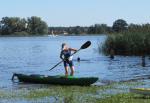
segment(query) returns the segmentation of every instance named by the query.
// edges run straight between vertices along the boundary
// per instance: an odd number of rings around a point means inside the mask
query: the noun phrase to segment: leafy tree
[[[42,21],[40,17],[33,16],[30,18],[28,18],[27,22],[28,24],[27,29],[29,33],[34,34],[47,34],[48,32],[48,27],[46,23],[47,22]]]
[[[112,26],[113,31],[118,32],[122,32],[126,30],[128,25],[126,21],[122,19],[120,19],[116,20],[113,24],[113,28]]]
[[[41,34],[47,34],[48,32],[48,26],[46,22],[42,21],[40,25],[39,24],[38,33]]]
[[[73,27],[72,32],[76,34],[81,34],[83,31],[81,27],[79,26],[75,26],[77,27]]]
[[[88,32],[86,33],[91,34],[95,34],[95,30],[94,26],[90,26],[88,29]]]
[[[21,19],[18,17],[3,17],[1,21],[1,31],[3,35],[14,34],[12,33],[18,32],[25,31],[26,20],[25,19]]]
[[[95,34],[97,34],[101,33],[101,25],[99,24],[95,24],[94,28],[95,32]]]
[[[17,25],[17,32],[20,32],[28,30],[27,29],[26,25],[27,27],[27,23],[26,19],[22,18],[24,19],[18,19],[20,20],[16,23]]]
[[[96,25],[95,23],[95,26],[96,34],[100,34],[107,33],[107,30],[108,28],[106,24],[98,24]]]
[[[10,30],[11,32],[10,27],[10,22],[9,17],[3,17],[1,21],[1,33],[4,34],[10,34]]]
[[[12,17],[3,17],[1,21],[0,22],[0,34],[5,35],[15,34],[19,35],[21,33],[26,34],[30,33],[28,34],[44,34],[48,33],[48,27],[46,23],[47,22],[42,21],[41,18],[33,16],[33,17],[27,19],[29,20],[24,19],[26,18]]]
[[[94,26],[90,26],[88,30],[88,34],[100,34],[107,33],[108,29],[108,26],[105,24],[95,24]]]

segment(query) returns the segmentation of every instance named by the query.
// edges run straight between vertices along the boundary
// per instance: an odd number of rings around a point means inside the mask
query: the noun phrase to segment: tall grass
[[[110,54],[110,50],[113,49],[116,55],[150,55],[150,33],[123,33],[121,34],[116,34],[108,35],[107,39],[106,40],[102,46],[101,48],[99,45],[99,51],[102,52],[107,55]]]

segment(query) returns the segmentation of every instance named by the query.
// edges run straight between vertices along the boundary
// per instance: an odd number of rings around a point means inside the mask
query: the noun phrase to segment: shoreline
[[[55,37],[59,36],[57,37],[61,36],[65,36],[63,37],[68,36],[104,36],[109,34],[85,34],[81,35],[83,34],[77,35],[71,35],[73,34],[69,35],[59,35],[59,34],[55,36],[56,35],[52,36],[54,35],[48,35],[50,34],[46,35],[0,35],[0,37]]]
[[[139,87],[143,85],[143,82],[138,81],[140,82],[135,82],[117,83],[113,83],[109,85],[95,86],[89,86],[85,87],[79,86],[53,86],[55,85],[47,86],[34,87],[28,88],[24,87],[16,89],[1,89],[0,92],[1,95],[0,98],[1,101],[20,101],[22,100],[26,102],[39,101],[37,102],[42,101],[46,102],[54,100],[54,102],[63,102],[67,99],[70,103],[74,103],[74,101],[82,102],[84,103],[88,102],[99,103],[119,103],[120,100],[126,103],[127,103],[126,100],[129,103],[134,103],[131,101],[135,101],[137,103],[141,103],[137,100],[143,100],[140,95],[134,94],[129,92],[129,89],[132,88]],[[139,97],[139,99],[135,99],[135,97]],[[48,97],[50,99],[45,99]],[[81,98],[77,100],[76,98]],[[149,101],[150,101],[150,100],[146,100]],[[125,90],[124,88],[125,86]]]

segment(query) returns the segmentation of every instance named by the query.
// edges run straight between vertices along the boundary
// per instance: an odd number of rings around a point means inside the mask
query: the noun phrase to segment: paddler
[[[72,59],[73,57],[71,55],[72,50],[74,52],[78,51],[76,50],[78,49],[70,48],[66,43],[62,43],[61,51],[60,56],[60,57],[63,61],[65,70],[65,75],[68,76],[68,70],[70,66],[71,71],[70,76],[73,76],[74,74],[74,65]]]

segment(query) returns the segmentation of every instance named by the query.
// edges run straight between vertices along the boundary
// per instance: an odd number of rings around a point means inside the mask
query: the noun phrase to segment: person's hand
[[[73,52],[76,53],[78,51],[76,50]]]

